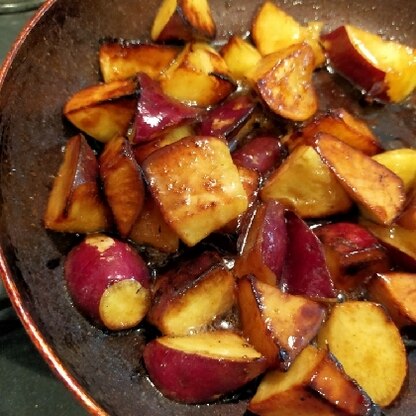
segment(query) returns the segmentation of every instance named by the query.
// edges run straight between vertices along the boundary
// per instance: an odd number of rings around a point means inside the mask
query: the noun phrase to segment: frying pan
[[[10,298],[32,340],[47,362],[82,404],[93,414],[156,416],[161,415],[243,415],[246,407],[245,399],[223,401],[212,405],[188,406],[171,402],[160,395],[147,379],[141,360],[145,336],[144,331],[140,329],[115,334],[103,332],[88,323],[73,306],[63,283],[63,259],[76,240],[76,236],[59,235],[44,230],[41,220],[52,181],[62,158],[62,147],[75,130],[63,120],[61,113],[63,104],[72,93],[99,80],[97,53],[99,40],[105,37],[146,40],[159,2],[136,0],[48,0],[23,31],[8,56],[0,74],[0,132],[1,136],[0,167],[0,271]],[[318,19],[326,22],[325,31],[342,24],[350,23],[416,47],[416,10],[413,0],[384,1],[380,0],[280,0],[279,5],[301,22]],[[321,97],[321,108],[341,106],[362,116],[382,139],[387,148],[416,144],[416,100],[412,96],[405,105],[376,106],[363,104],[355,90],[339,77],[320,71],[315,81],[324,93]],[[245,34],[250,26],[250,19],[261,0],[210,0],[211,5],[218,28],[218,39],[226,39],[231,33]],[[409,352],[410,369],[407,386],[398,404],[385,412],[389,415],[408,416],[416,414],[416,353]]]

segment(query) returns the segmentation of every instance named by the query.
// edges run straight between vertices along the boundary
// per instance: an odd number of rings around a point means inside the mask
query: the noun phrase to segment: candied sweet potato
[[[117,41],[108,41],[101,43],[99,50],[99,57],[100,69],[104,82],[108,83],[117,80],[121,80],[130,78],[141,72],[145,73],[153,79],[157,79],[163,70],[167,68],[181,50],[176,46],[144,43],[126,42],[119,40]]]
[[[95,155],[82,134],[78,134],[69,139],[66,145],[65,154],[49,195],[46,210],[43,218],[45,227],[54,231],[80,233],[91,233],[106,230],[111,225],[110,212],[104,201],[103,196],[100,191],[98,182],[99,178],[99,168]]]
[[[233,163],[227,144],[224,140],[210,136],[192,136],[181,140],[154,152],[143,162],[142,166],[149,185],[150,191],[157,202],[166,221],[187,245],[193,246],[214,231],[218,230],[247,209],[248,203],[247,195],[242,185],[237,167]]]
[[[375,403],[381,406],[388,406],[396,399],[400,392],[407,374],[407,360],[405,348],[398,329],[388,316],[382,307],[378,304],[366,301],[348,301],[334,306],[330,315],[318,335],[318,343],[323,347],[327,346],[342,365],[346,373],[355,380],[365,390]]]
[[[322,244],[311,228],[297,215],[292,211],[286,211],[285,213],[287,236],[287,254],[283,262],[282,275],[280,281],[280,285],[284,291],[296,295],[301,295],[313,299],[334,298],[336,293],[332,279],[330,275],[326,261]]]
[[[294,210],[303,218],[317,218],[324,217],[340,213],[346,212],[352,207],[352,201],[344,189],[338,182],[335,176],[321,160],[319,156],[311,146],[302,145],[297,147],[267,179],[264,184],[260,192],[260,198],[264,201],[273,200],[277,200]]]
[[[262,55],[267,55],[280,50],[297,43],[304,41],[308,43],[314,52],[314,57],[315,65],[319,66],[323,64],[325,60],[324,54],[319,42],[319,37],[322,24],[318,22],[312,22],[305,27],[300,25],[295,19],[271,1],[265,1],[259,8],[252,22],[252,27],[251,31],[254,42],[256,46]]]
[[[97,140],[105,143],[116,136],[125,135],[134,116],[137,98],[137,81],[132,79],[129,79],[100,84],[88,87],[81,90],[71,96],[64,106],[63,113],[69,121],[82,131]]]
[[[279,281],[286,253],[286,228],[284,216],[284,207],[276,201],[270,201],[270,202],[259,204],[252,210],[250,221],[247,221],[247,227],[242,229],[239,239],[239,246],[240,254],[236,259],[234,268],[234,272],[238,277],[242,277],[248,274],[253,274],[260,280],[275,286]]]
[[[314,58],[312,48],[306,43],[296,43],[286,48],[270,54],[263,57],[248,75],[253,84],[255,89],[271,111],[285,118],[295,121],[304,121],[313,116],[317,110],[318,106],[318,99],[312,81],[312,77],[314,66]]]
[[[192,107],[182,103],[164,94],[158,82],[152,79],[144,73],[139,73],[137,77],[140,87],[140,96],[137,103],[136,113],[134,123],[134,133],[133,142],[136,144],[150,141],[167,129],[177,126],[195,119],[198,114],[198,110]]]
[[[236,89],[236,85],[232,79],[228,68],[224,60],[214,48],[208,44],[201,42],[192,42],[185,45],[182,51],[168,68],[163,73],[160,78],[161,85],[164,93],[178,100],[192,105],[203,106],[215,105],[224,99]]]
[[[387,272],[385,273],[377,273],[371,280],[368,286],[369,298],[374,301],[380,303],[386,308],[396,325],[400,328],[409,325],[414,325],[416,322],[416,274],[403,272]]]
[[[104,190],[107,201],[112,211],[115,223],[120,236],[125,237],[129,234],[133,225],[139,216],[143,207],[145,195],[145,188],[140,168],[135,159],[128,140],[123,137],[116,137],[105,144],[104,150],[101,154],[99,159],[100,169],[100,175],[103,182]]]
[[[240,278],[237,283],[237,297],[243,334],[255,348],[265,356],[270,366],[286,370],[290,367],[295,359],[316,335],[325,317],[325,306],[301,296],[296,296],[281,292],[279,288],[260,281],[252,276]]]
[[[151,301],[150,282],[150,273],[145,263],[138,253],[127,243],[102,234],[96,234],[89,236],[71,250],[65,261],[65,278],[69,292],[77,308],[87,317],[95,323],[111,330],[120,330],[134,327],[144,318],[150,306]]]
[[[332,136],[324,133],[319,133],[316,137],[314,145],[316,150],[325,164],[330,168],[349,195],[360,207],[366,216],[378,223],[387,225],[392,223],[396,219],[403,209],[406,195],[405,194],[403,181],[393,172],[377,162],[370,157]]]
[[[416,50],[394,41],[385,40],[380,36],[351,25],[343,25],[328,33],[321,36],[323,45],[333,67],[359,88],[365,91],[369,98],[384,101],[398,102],[403,100],[416,88]]]
[[[215,38],[216,32],[216,26],[211,14],[210,6],[207,0],[163,0],[158,10],[153,23],[151,31],[151,38],[155,41],[176,41],[178,40],[189,41],[197,39],[211,39]]]
[[[239,36],[234,35],[229,38],[227,43],[221,48],[220,53],[223,57],[232,75],[236,79],[245,79],[248,73],[258,62],[261,58],[260,52],[250,43]]]
[[[144,351],[144,362],[150,378],[159,390],[167,397],[173,400],[186,403],[201,403],[213,401],[226,394],[236,390],[255,378],[263,372],[266,366],[266,360],[240,336],[230,331],[214,331],[189,336],[171,337],[166,336],[155,339],[146,345]]]
[[[168,283],[172,288],[163,285],[148,314],[149,321],[153,324],[165,335],[184,335],[202,331],[207,326],[230,310],[235,301],[234,293],[235,283],[233,275],[222,263],[214,266],[194,279],[185,280],[183,276],[174,275],[170,276]]]
[[[349,222],[338,222],[322,225],[313,229],[314,232],[322,242],[326,260],[331,276],[337,289],[348,291],[353,291],[363,286],[374,273],[386,271],[390,270],[390,262],[386,251],[379,241],[365,228],[357,224]]]
[[[309,384],[319,364],[325,358],[325,349],[319,350],[312,346],[307,346],[297,358],[287,372],[283,372],[276,370],[268,372],[262,380],[254,396],[249,403],[248,410],[260,416],[271,416],[275,415],[284,416],[337,416],[337,410],[327,401],[317,395],[313,390],[309,388]]]

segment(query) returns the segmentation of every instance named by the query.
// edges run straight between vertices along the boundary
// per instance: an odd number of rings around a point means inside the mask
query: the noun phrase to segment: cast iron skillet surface
[[[159,2],[138,0],[49,0],[22,34],[8,58],[0,76],[0,123],[1,145],[0,184],[1,197],[0,236],[3,253],[0,259],[0,268],[6,287],[23,323],[44,357],[82,403],[94,414],[155,416],[160,415],[243,415],[247,402],[231,400],[208,406],[187,406],[174,403],[161,396],[146,378],[141,359],[145,333],[140,329],[118,334],[105,333],[89,324],[74,308],[63,284],[63,259],[77,238],[44,231],[41,220],[53,178],[62,159],[62,146],[75,131],[61,116],[62,105],[72,93],[99,80],[97,52],[99,40],[106,37],[133,39],[146,39]],[[300,21],[322,19],[327,23],[326,30],[348,22],[416,47],[416,10],[413,0],[388,1],[376,0],[304,0],[282,1],[278,4]],[[315,77],[320,90],[325,90],[321,102],[321,107],[342,106],[363,116],[383,139],[387,148],[416,144],[416,101],[413,97],[403,106],[366,105],[355,90],[338,77],[329,76],[324,70]],[[249,22],[260,0],[210,0],[218,29],[218,37],[224,39],[232,33],[243,34],[249,29]],[[409,385],[396,406],[386,411],[387,415],[408,416],[416,414],[416,354],[410,353]]]

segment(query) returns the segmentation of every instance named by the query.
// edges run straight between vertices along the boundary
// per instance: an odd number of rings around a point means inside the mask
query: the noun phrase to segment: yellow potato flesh
[[[264,201],[276,199],[280,201],[293,209],[302,217],[322,217],[334,214],[348,211],[352,204],[351,200],[343,188],[338,182],[335,176],[321,160],[319,156],[312,147],[303,145],[297,147],[274,174],[271,175],[264,185],[260,193],[260,197]]]
[[[166,337],[158,338],[158,342],[170,348],[189,353],[196,353],[214,358],[218,357],[235,358],[239,360],[245,361],[253,359],[261,358],[261,354],[248,344],[246,340],[232,332],[222,331],[195,334],[188,336]]]
[[[399,394],[407,373],[407,360],[406,351],[398,329],[393,323],[380,305],[366,301],[351,301],[335,305],[330,316],[318,334],[318,344],[322,347],[328,346],[329,349],[340,362],[348,375],[357,381],[360,386],[364,389],[375,402],[381,406],[386,406],[392,403]]]

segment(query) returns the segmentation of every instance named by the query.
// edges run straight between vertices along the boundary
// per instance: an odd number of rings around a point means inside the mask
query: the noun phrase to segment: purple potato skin
[[[238,389],[261,374],[266,368],[266,361],[264,357],[251,360],[243,357],[236,358],[211,357],[193,352],[187,352],[171,348],[161,343],[156,339],[146,345],[143,356],[145,365],[151,380],[164,396],[172,400],[189,404],[206,403],[211,402],[226,394]]]
[[[152,140],[166,129],[172,127],[191,121],[196,118],[199,113],[197,108],[191,107],[165,95],[157,81],[152,80],[149,76],[143,73],[139,73],[138,77],[140,88],[140,96],[137,105],[137,109],[134,124],[135,131],[134,142],[136,144],[147,142]]]
[[[270,136],[259,136],[254,138],[232,153],[232,158],[237,165],[256,170],[263,175],[275,168],[277,168],[282,161],[283,153],[283,149],[281,143],[276,137]]]
[[[287,253],[282,273],[281,284],[283,291],[287,292],[291,294],[305,296],[311,298],[333,298],[337,295],[327,266],[322,244],[318,238],[305,222],[292,211],[286,211],[285,215],[287,231]]]
[[[204,117],[199,128],[199,134],[205,136],[222,136],[229,139],[237,133],[249,118],[256,106],[255,102],[247,95],[240,95],[222,103],[208,112]]]
[[[103,325],[99,314],[99,304],[104,291],[111,285],[124,279],[133,279],[137,281],[146,289],[150,289],[150,275],[147,266],[138,253],[125,242],[101,234],[88,237],[70,251],[65,261],[64,272],[68,290],[74,303],[80,312],[95,323]]]
[[[283,205],[276,201],[270,201],[265,203],[265,212],[262,224],[262,235],[261,239],[262,243],[262,251],[265,264],[270,268],[275,275],[279,278],[281,274],[287,251],[287,234],[284,214],[285,210]]]

